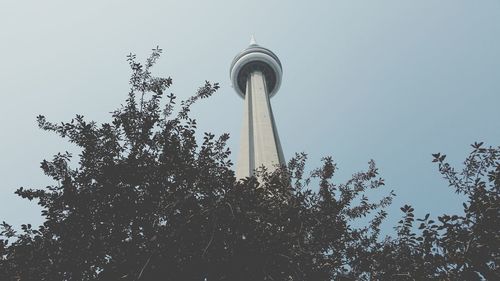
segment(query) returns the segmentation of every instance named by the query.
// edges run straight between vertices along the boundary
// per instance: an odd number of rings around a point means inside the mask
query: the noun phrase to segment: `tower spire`
[[[258,45],[255,39],[254,34],[252,34],[251,37],[250,42],[250,46],[254,45]]]

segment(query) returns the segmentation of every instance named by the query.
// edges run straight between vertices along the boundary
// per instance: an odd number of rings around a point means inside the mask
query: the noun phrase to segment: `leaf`
[[[435,158],[431,161],[434,162],[438,162],[441,154],[439,153],[434,153],[436,154],[432,154],[432,156]]]
[[[478,149],[482,146],[484,142],[478,142],[480,143],[475,142],[473,143],[475,144],[471,145],[474,149]]]

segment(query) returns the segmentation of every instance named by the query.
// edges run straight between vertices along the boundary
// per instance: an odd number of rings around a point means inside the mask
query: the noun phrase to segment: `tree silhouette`
[[[18,231],[4,222],[1,226],[0,253],[0,280],[379,280],[466,279],[470,276],[496,277],[498,269],[498,227],[499,149],[484,148],[477,143],[462,174],[456,173],[440,154],[434,155],[440,171],[458,191],[470,196],[465,206],[465,216],[441,216],[438,224],[427,217],[420,219],[421,233],[415,234],[413,207],[402,207],[405,217],[397,227],[397,237],[382,240],[379,236],[381,223],[387,214],[384,209],[390,204],[394,195],[391,190],[379,201],[368,199],[366,191],[384,186],[373,161],[369,161],[368,170],[354,174],[345,184],[332,181],[337,167],[331,157],[324,158],[322,166],[309,174],[305,172],[306,154],[297,154],[288,164],[273,171],[260,167],[255,177],[236,181],[226,145],[227,133],[217,137],[207,132],[200,143],[196,138],[196,121],[189,116],[192,104],[215,93],[219,87],[217,83],[206,82],[189,100],[180,102],[180,109],[176,111],[176,96],[165,93],[172,83],[172,79],[152,76],[151,69],[162,52],[157,47],[143,65],[132,54],[127,57],[131,68],[130,90],[126,103],[114,112],[110,123],[98,124],[78,115],[68,123],[50,123],[42,115],[37,118],[41,129],[57,133],[82,149],[75,161],[70,153],[59,153],[50,161],[42,161],[41,168],[56,184],[40,189],[19,188],[16,193],[24,198],[37,200],[45,220],[36,230],[28,223]]]
[[[395,275],[400,280],[499,280],[500,241],[500,147],[484,148],[482,143],[473,143],[473,150],[465,161],[463,170],[458,172],[451,165],[445,161],[446,156],[439,153],[433,155],[433,162],[437,162],[439,171],[457,193],[466,195],[468,199],[463,204],[463,214],[457,215],[443,215],[438,217],[436,222],[429,214],[415,222],[412,207],[407,205],[401,208],[405,215],[397,227],[397,237],[384,241],[378,259],[380,263],[374,263],[373,271],[377,272],[375,279],[392,279]],[[418,232],[414,229],[418,224]]]

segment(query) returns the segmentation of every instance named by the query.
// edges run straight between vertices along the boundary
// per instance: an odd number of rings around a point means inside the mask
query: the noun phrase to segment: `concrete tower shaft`
[[[240,148],[236,170],[236,178],[244,178],[253,175],[254,169],[264,166],[269,169],[273,169],[277,165],[281,165],[285,163],[283,154],[271,106],[270,99],[277,91],[281,83],[282,73],[281,63],[276,55],[271,51],[256,44],[253,38],[249,47],[236,56],[231,65],[230,74],[233,86],[238,94],[244,98],[244,113],[242,130]]]

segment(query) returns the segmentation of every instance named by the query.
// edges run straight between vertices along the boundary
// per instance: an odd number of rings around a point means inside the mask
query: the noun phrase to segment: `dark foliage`
[[[444,161],[446,156],[439,153],[433,155],[433,162],[437,163],[440,172],[456,192],[467,196],[467,202],[463,202],[464,214],[456,215],[443,215],[438,217],[436,222],[428,213],[424,218],[414,220],[413,207],[405,206],[401,208],[405,215],[396,228],[398,236],[394,239],[388,239],[383,243],[377,259],[381,263],[374,263],[375,279],[387,280],[397,275],[399,280],[500,280],[500,147],[494,148],[485,148],[482,143],[473,143],[473,150],[464,163],[464,169],[458,173],[450,164]],[[414,231],[417,226],[419,231]]]
[[[393,191],[378,201],[369,200],[365,192],[384,185],[372,160],[366,171],[357,173],[344,184],[333,183],[336,166],[331,158],[324,158],[322,167],[305,176],[306,154],[297,154],[287,165],[271,172],[261,168],[256,176],[236,182],[226,145],[228,134],[217,137],[206,132],[200,144],[195,138],[196,121],[189,117],[191,105],[198,100],[210,96],[218,89],[219,85],[207,82],[189,99],[180,103],[179,112],[174,111],[176,96],[165,93],[173,81],[169,78],[157,78],[149,71],[162,52],[157,47],[144,65],[136,62],[134,54],[127,57],[133,73],[130,80],[131,89],[125,104],[113,113],[112,122],[99,125],[78,115],[68,123],[50,123],[42,116],[38,117],[39,126],[44,130],[55,132],[81,148],[76,169],[68,152],[55,155],[52,161],[43,161],[40,168],[57,183],[42,189],[17,189],[17,194],[30,200],[36,199],[43,210],[44,224],[36,229],[27,223],[17,232],[4,221],[0,230],[0,280],[317,280],[453,280],[486,278],[493,281],[498,276],[499,238],[498,217],[500,174],[498,159],[500,149],[486,148],[476,144],[463,172],[459,174],[444,162],[444,155],[434,155],[440,171],[457,191],[467,195],[470,199],[464,206],[465,216],[440,216],[437,223],[427,216],[418,220],[420,232],[416,235],[412,207],[403,206],[404,218],[397,227],[396,238],[379,239],[380,225],[386,215],[384,208],[392,201]],[[356,220],[369,221],[362,226]]]

